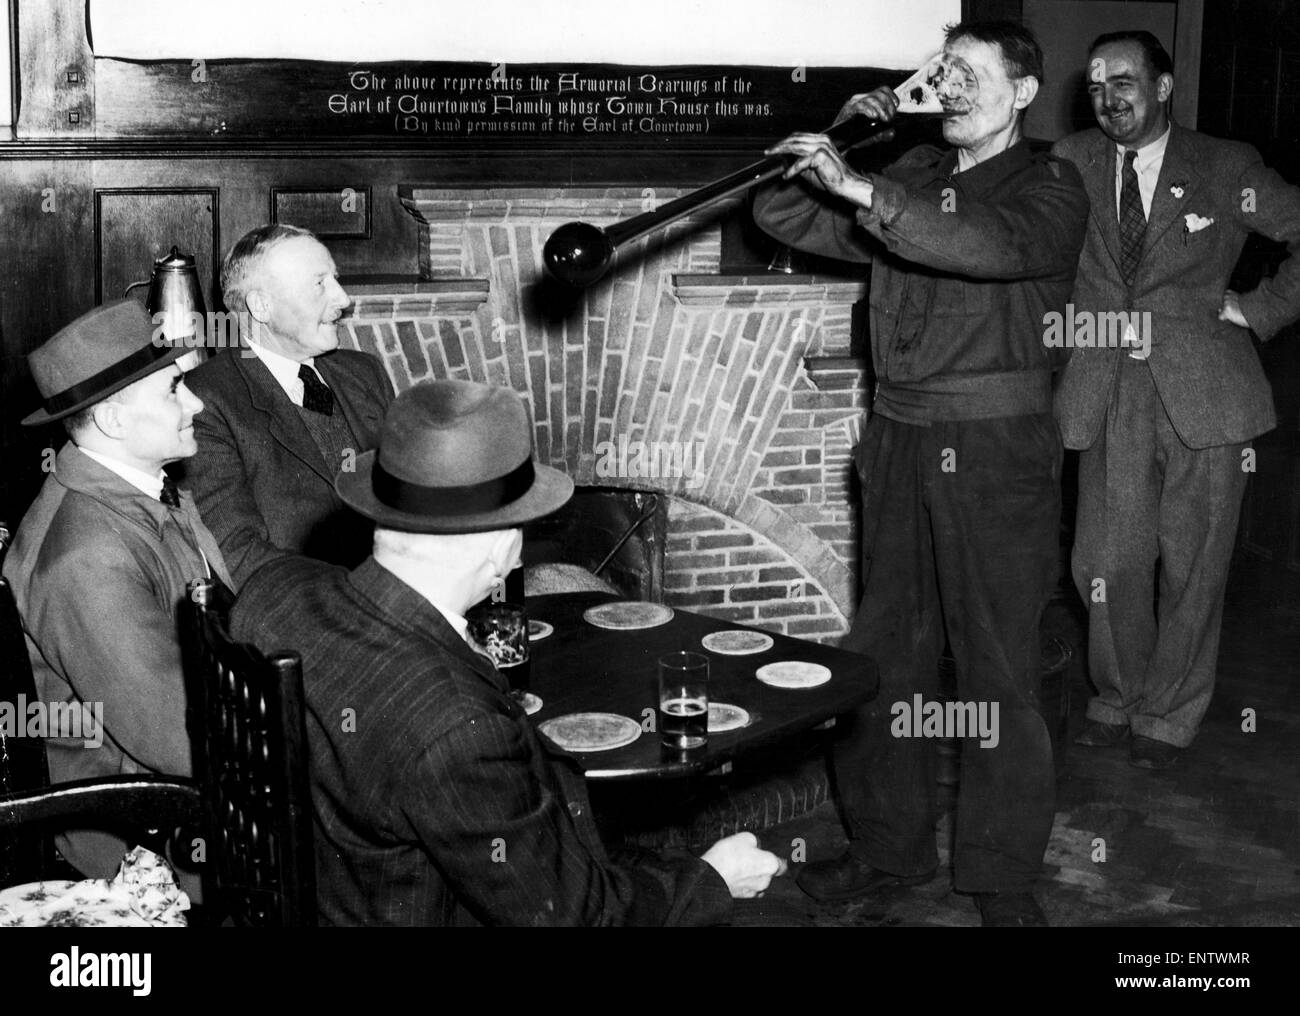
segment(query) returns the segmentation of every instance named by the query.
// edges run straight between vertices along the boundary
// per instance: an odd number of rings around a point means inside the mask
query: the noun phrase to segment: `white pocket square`
[[[1189,213],[1184,216],[1185,220],[1185,228],[1188,233],[1195,233],[1213,224],[1215,220],[1211,217],[1203,217],[1193,213]]]

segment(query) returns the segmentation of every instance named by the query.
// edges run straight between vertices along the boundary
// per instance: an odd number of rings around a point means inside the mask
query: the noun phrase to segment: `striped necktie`
[[[1143,208],[1139,186],[1134,164],[1137,154],[1136,150],[1126,150],[1121,179],[1121,191],[1119,213],[1119,220],[1121,247],[1121,268],[1124,280],[1129,286],[1133,283],[1141,257],[1141,252],[1147,221]]]

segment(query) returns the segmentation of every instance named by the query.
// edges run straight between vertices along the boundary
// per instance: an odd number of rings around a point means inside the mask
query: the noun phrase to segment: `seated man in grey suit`
[[[155,343],[152,320],[140,304],[126,300],[99,307],[74,321],[29,355],[30,368],[45,405],[22,422],[30,427],[62,420],[71,440],[63,445],[38,497],[23,518],[4,568],[23,619],[37,691],[55,725],[45,737],[50,775],[53,782],[142,773],[190,776],[192,762],[176,611],[190,581],[207,575],[231,584],[220,550],[186,494],[164,475],[163,466],[195,454],[193,426],[204,405],[190,393],[177,362],[187,350]],[[113,877],[128,845],[117,837],[91,830],[73,830],[57,839],[67,861],[89,877]],[[198,882],[182,873],[182,885],[193,894]]]
[[[731,917],[731,898],[754,897],[785,864],[746,832],[721,840],[699,858],[687,853],[640,855],[629,864],[613,864],[600,843],[580,770],[565,756],[549,753],[491,661],[469,644],[465,614],[518,564],[522,525],[557,510],[573,493],[568,476],[532,461],[531,435],[522,399],[509,390],[460,380],[419,384],[398,396],[386,418],[379,449],[362,455],[354,472],[340,472],[336,485],[343,500],[376,524],[373,556],[352,571],[303,558],[274,559],[250,578],[231,615],[233,635],[269,651],[290,645],[303,656],[321,918],[330,925],[557,925],[700,924],[722,922]]]
[[[193,370],[187,380],[208,408],[196,425],[199,452],[185,467],[185,476],[238,581],[268,559],[288,551],[352,566],[370,551],[371,525],[348,510],[334,493],[333,475],[374,444],[393,390],[381,363],[366,353],[338,349],[337,322],[351,300],[339,284],[332,255],[310,232],[287,225],[269,225],[251,231],[237,242],[223,263],[221,277],[225,305],[241,317],[241,348],[228,350]]]

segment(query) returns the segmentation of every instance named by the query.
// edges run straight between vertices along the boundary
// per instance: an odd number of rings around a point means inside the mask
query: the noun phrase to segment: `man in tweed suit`
[[[397,397],[386,417],[378,451],[365,454],[336,480],[341,499],[376,524],[373,555],[352,572],[300,557],[273,560],[249,578],[232,614],[233,633],[268,650],[290,645],[302,653],[307,700],[320,914],[326,924],[447,925],[468,923],[518,925],[706,924],[727,920],[733,897],[753,897],[784,864],[746,833],[724,839],[699,858],[686,853],[646,855],[623,867],[610,862],[599,840],[580,771],[566,757],[549,755],[494,665],[467,642],[465,611],[486,596],[518,562],[522,524],[558,509],[574,489],[564,473],[532,462],[530,430],[521,398],[510,390],[457,380],[420,384]]]
[[[1140,768],[1166,769],[1193,740],[1213,692],[1224,589],[1247,472],[1252,467],[1247,442],[1276,425],[1270,391],[1249,335],[1267,340],[1300,315],[1300,261],[1293,257],[1252,292],[1237,295],[1226,286],[1249,232],[1300,244],[1300,191],[1271,171],[1249,145],[1216,139],[1171,124],[1172,63],[1158,41],[1146,31],[1100,36],[1090,51],[1089,92],[1099,127],[1064,138],[1053,151],[1076,164],[1090,193],[1091,216],[1070,310],[1075,322],[1095,324],[1093,343],[1076,347],[1057,391],[1056,410],[1067,448],[1082,449],[1073,575],[1090,613],[1089,664],[1095,689],[1079,744],[1115,746],[1132,734],[1131,761]],[[1154,606],[1156,561],[1160,561],[1159,618]],[[1105,337],[1102,321],[1120,321]]]

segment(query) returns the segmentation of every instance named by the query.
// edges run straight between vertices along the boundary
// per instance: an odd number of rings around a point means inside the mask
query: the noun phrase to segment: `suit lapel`
[[[373,396],[364,390],[351,372],[338,366],[339,362],[334,355],[324,355],[316,358],[315,365],[335,395],[335,404],[341,411],[358,445],[357,452],[365,450],[372,446],[371,435],[375,433],[377,423],[375,419],[376,407],[366,404],[373,402]],[[366,411],[361,410],[366,405]]]
[[[1193,194],[1203,181],[1196,168],[1192,152],[1187,140],[1187,132],[1175,125],[1171,130],[1152,202],[1150,215],[1143,243],[1143,259],[1149,256],[1155,245],[1174,223],[1182,217],[1183,209],[1188,207]],[[1173,186],[1182,188],[1182,196],[1174,196]]]
[[[277,442],[315,472],[332,487],[333,476],[295,407],[266,366],[254,356],[238,356],[235,366],[245,381],[253,407],[268,416],[268,431]]]
[[[1121,263],[1121,250],[1115,194],[1116,152],[1115,143],[1098,131],[1098,140],[1092,147],[1089,160],[1082,175],[1089,195],[1092,216],[1095,221],[1105,246],[1118,269]]]
[[[195,542],[213,573],[232,591],[237,591],[238,587],[226,567],[223,556],[214,538],[200,517],[188,491],[181,491],[181,509],[184,514]]]

